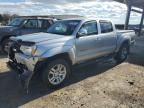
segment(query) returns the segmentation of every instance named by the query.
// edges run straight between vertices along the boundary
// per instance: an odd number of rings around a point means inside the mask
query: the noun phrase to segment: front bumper
[[[7,61],[7,66],[12,70],[18,73],[20,81],[21,81],[22,85],[24,88],[24,89],[28,89],[29,83],[34,73],[36,66],[36,65],[38,62],[38,58],[25,56],[24,54],[19,53],[15,53],[15,59],[13,60],[9,59],[8,63]]]
[[[24,66],[28,69],[26,70],[33,72],[38,61],[38,58],[36,57],[30,57],[20,53],[15,53],[15,58],[17,63],[19,64],[26,65]]]

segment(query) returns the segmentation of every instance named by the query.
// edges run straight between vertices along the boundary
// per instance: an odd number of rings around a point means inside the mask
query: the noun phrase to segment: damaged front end
[[[27,45],[29,46],[35,44],[31,42],[23,42],[20,40],[13,40],[12,44],[10,45],[8,57],[9,57],[9,61],[7,63],[8,67],[13,70],[17,72],[20,80],[23,87],[26,91],[28,93],[29,84],[32,77],[34,73],[35,66],[38,61],[38,58],[30,56],[26,56],[20,49],[21,45]]]
[[[14,71],[16,71],[17,72],[21,83],[23,88],[24,88],[24,91],[25,89],[27,93],[30,91],[28,90],[30,81],[33,75],[33,72],[31,72],[26,69],[25,70],[21,64],[19,64],[12,62],[8,61],[10,62],[7,62],[8,67]]]

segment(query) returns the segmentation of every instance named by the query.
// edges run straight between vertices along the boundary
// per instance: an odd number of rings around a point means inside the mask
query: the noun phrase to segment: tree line
[[[6,25],[8,23],[11,18],[18,16],[19,15],[13,14],[14,15],[8,14],[0,14],[0,21],[1,25]]]

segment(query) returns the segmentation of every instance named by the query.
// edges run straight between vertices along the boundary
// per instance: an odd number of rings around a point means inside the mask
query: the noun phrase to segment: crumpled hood
[[[0,32],[11,32],[17,28],[18,27],[8,26],[0,26]]]
[[[51,42],[55,43],[55,42],[68,40],[72,38],[72,36],[67,36],[52,34],[48,33],[44,33],[40,32],[42,33],[36,33],[20,36],[16,37],[17,40],[21,40],[27,42],[35,42],[37,44],[41,44],[46,43],[49,42],[47,43]]]

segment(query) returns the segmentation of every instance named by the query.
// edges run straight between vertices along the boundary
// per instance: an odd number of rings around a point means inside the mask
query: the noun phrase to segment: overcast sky
[[[116,23],[124,23],[126,14],[127,7],[123,4],[117,3],[118,2],[113,2],[109,0],[0,0],[0,13],[9,13],[23,15],[41,15],[60,14],[75,14],[84,16],[89,17],[107,18],[112,20]],[[139,23],[140,15],[132,12],[131,23]]]

